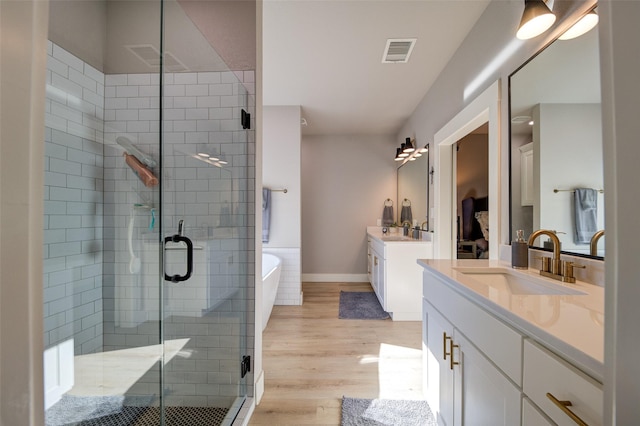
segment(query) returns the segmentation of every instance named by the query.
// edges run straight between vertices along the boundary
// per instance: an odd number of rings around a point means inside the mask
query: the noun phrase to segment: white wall
[[[264,106],[263,111],[263,170],[262,175],[263,187],[272,189],[271,202],[269,242],[263,242],[263,251],[275,254],[283,260],[283,268],[278,293],[276,297],[276,304],[297,305],[302,303],[301,292],[301,153],[301,131],[300,127],[301,113],[300,106]],[[287,192],[277,191],[287,188]]]
[[[640,398],[640,364],[637,359],[640,348],[640,333],[637,326],[640,322],[640,286],[638,282],[638,211],[640,207],[637,179],[640,145],[637,138],[640,133],[640,121],[638,117],[640,90],[638,79],[640,72],[640,57],[630,52],[637,52],[637,42],[640,38],[640,27],[637,23],[640,16],[640,2],[606,0],[599,2],[602,88],[604,166],[605,176],[606,226],[605,347],[605,425],[629,425],[638,423],[638,402]]]
[[[385,136],[308,136],[303,138],[302,161],[303,170],[302,191],[303,232],[302,237],[303,256],[302,265],[305,281],[367,281],[367,271],[366,250],[367,246],[366,227],[375,225],[377,219],[381,219],[385,198],[396,200],[396,174],[397,162],[393,161],[395,149],[393,138]]]
[[[593,188],[599,190],[603,188],[603,176],[601,110],[600,104],[540,104],[534,108],[534,182],[535,200],[533,210],[534,218],[533,229],[552,229],[565,233],[557,235],[562,243],[562,249],[580,253],[589,254],[590,249],[589,244],[575,245],[574,194],[569,191],[554,193],[554,189],[572,190],[576,188]],[[604,229],[604,195],[598,193],[597,229]],[[582,123],[578,127],[574,123]]]
[[[0,424],[15,426],[44,424],[43,407],[43,296],[42,277],[44,145],[44,112],[48,7],[47,1],[1,1],[0,4],[0,177],[0,282]]]

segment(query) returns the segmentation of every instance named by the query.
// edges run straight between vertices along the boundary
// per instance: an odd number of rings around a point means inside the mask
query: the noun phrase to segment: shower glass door
[[[211,31],[201,23],[221,18],[215,7],[227,2],[180,2],[169,0],[51,1],[46,90],[44,258],[44,352],[46,425],[206,425],[231,424],[252,388],[251,347],[247,345],[247,313],[253,311],[254,253],[254,138],[249,118],[255,107],[252,72],[231,72],[214,48],[216,40],[204,36]]]
[[[162,235],[165,242],[164,263],[162,330],[165,354],[162,382],[166,425],[180,424],[177,419],[194,417],[208,420],[211,425],[223,420],[229,424],[247,396],[250,360],[247,345],[247,311],[253,308],[253,300],[248,298],[248,283],[253,281],[253,205],[254,193],[250,143],[253,139],[248,125],[249,97],[245,84],[253,84],[252,73],[231,72],[221,57],[212,46],[219,41],[211,31],[221,17],[226,2],[180,2],[164,0],[162,99]]]

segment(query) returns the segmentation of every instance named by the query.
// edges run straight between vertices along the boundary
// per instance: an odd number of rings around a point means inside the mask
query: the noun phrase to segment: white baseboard
[[[62,396],[72,388],[74,384],[74,340],[70,339],[44,351],[43,355],[45,396],[44,394],[45,410],[51,407],[62,398]]]
[[[302,274],[302,282],[315,282],[319,283],[324,282],[356,282],[360,283],[365,282],[369,282],[368,275],[366,274]]]
[[[254,385],[255,393],[255,405],[259,405],[264,392],[264,370],[262,370],[258,376],[257,380],[256,380]]]

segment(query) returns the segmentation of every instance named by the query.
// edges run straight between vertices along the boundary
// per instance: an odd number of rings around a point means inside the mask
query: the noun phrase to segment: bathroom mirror
[[[589,243],[575,243],[576,209],[574,199],[575,188],[592,188],[596,199],[596,231],[604,228],[603,162],[602,141],[598,33],[597,27],[582,36],[569,40],[556,40],[518,69],[509,77],[510,99],[510,144],[511,198],[510,233],[512,242],[517,229],[522,229],[526,239],[534,229],[557,230],[562,252],[591,256]],[[602,258],[604,254],[604,239],[600,239],[595,256]],[[543,246],[545,237],[536,240],[536,246]],[[578,215],[586,213],[579,206]]]
[[[420,226],[423,222],[427,221],[427,217],[429,198],[429,181],[428,177],[429,155],[428,145],[425,145],[426,151],[422,152],[420,157],[416,157],[414,161],[407,161],[398,167],[397,172],[397,212],[396,216],[398,225],[402,224],[401,216],[403,205],[410,203],[412,219]],[[428,224],[425,224],[424,229],[428,229]]]

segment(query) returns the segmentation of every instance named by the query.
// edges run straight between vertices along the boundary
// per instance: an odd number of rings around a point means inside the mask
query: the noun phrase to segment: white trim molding
[[[454,148],[455,143],[475,129],[488,122],[489,172],[489,227],[491,234],[489,241],[489,253],[490,259],[499,259],[500,226],[500,170],[501,158],[500,117],[500,80],[497,80],[437,132],[434,137],[435,153],[434,202],[436,210],[434,241],[434,258],[439,259],[455,258],[456,250],[454,242],[456,235],[453,218],[456,210],[454,193],[455,189]]]

